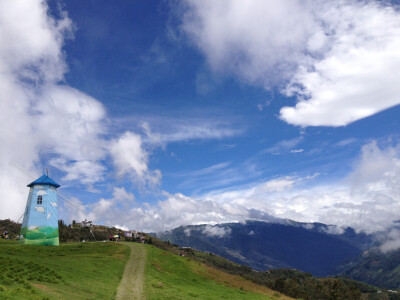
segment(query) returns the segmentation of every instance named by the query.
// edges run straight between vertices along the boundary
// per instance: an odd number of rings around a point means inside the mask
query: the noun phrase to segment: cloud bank
[[[88,207],[96,221],[103,221],[111,225],[117,216],[120,223],[127,227],[153,232],[168,230],[183,225],[214,224],[232,222],[240,222],[248,219],[252,219],[270,222],[280,222],[278,218],[290,219],[302,222],[319,222],[338,226],[338,233],[340,228],[350,226],[359,231],[370,233],[383,231],[395,226],[400,214],[400,146],[380,146],[375,142],[371,142],[362,148],[359,159],[355,164],[353,170],[341,184],[312,184],[319,174],[303,177],[287,176],[262,182],[246,188],[212,192],[196,197],[190,197],[179,193],[175,194],[165,194],[166,199],[160,201],[155,205],[134,205],[126,209],[112,204],[118,202],[116,198],[110,199],[103,199],[92,207]],[[395,233],[392,234],[392,244],[397,242]],[[112,212],[106,209],[113,206]]]

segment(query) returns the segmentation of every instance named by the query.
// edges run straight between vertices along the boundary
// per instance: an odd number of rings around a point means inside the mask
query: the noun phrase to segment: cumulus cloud
[[[213,70],[231,73],[248,82],[265,86],[268,90],[275,85],[281,86],[283,95],[297,97],[297,104],[293,107],[283,107],[280,112],[280,118],[288,123],[301,126],[343,126],[391,107],[400,104],[399,87],[397,80],[400,76],[400,55],[397,50],[400,45],[400,12],[386,2],[376,1],[278,1],[238,1],[195,1],[187,0],[182,18],[182,28],[193,42],[204,54],[206,59]]]
[[[321,17],[331,28],[325,28],[325,36],[330,46],[321,58],[313,59],[307,64],[302,64],[285,90],[286,95],[297,95],[299,101],[295,107],[285,107],[281,109],[281,118],[292,124],[304,126],[318,126],[322,125],[335,126],[342,126],[371,115],[390,107],[400,104],[399,87],[396,80],[399,76],[400,56],[397,50],[400,45],[400,13],[393,8],[385,7],[373,2],[354,2],[341,2],[337,5],[325,7]]]
[[[313,19],[306,5],[301,1],[248,1],[244,4],[241,0],[227,1],[186,1],[185,11],[182,17],[182,28],[202,51],[212,69],[222,72],[230,71],[247,81],[269,86],[276,76],[282,77],[288,72],[287,67],[296,63],[298,53],[292,51],[302,48],[307,42],[307,38],[313,27]]]
[[[117,170],[118,175],[122,176],[128,174],[135,182],[139,182],[151,186],[156,186],[160,184],[161,176],[161,172],[158,170],[148,170],[148,152],[143,147],[142,139],[140,135],[129,132],[127,132],[112,143],[110,147],[110,152]]]

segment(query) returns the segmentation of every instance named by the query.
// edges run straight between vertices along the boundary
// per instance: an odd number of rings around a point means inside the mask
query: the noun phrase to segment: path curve
[[[130,256],[124,270],[123,276],[117,291],[116,300],[120,300],[133,299],[138,300],[145,299],[144,290],[144,275],[146,256],[146,250],[143,244],[136,243],[122,243],[125,245],[129,246],[131,250]]]

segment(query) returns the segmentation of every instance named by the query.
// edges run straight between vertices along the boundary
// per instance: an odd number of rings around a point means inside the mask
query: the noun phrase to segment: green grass
[[[147,299],[233,299],[274,299],[275,297],[271,296],[267,296],[267,294],[273,295],[275,293],[276,299],[284,299],[284,297],[264,287],[256,285],[238,276],[227,274],[206,266],[201,263],[193,261],[187,258],[178,256],[171,253],[146,244],[147,256],[145,274],[145,293]]]
[[[15,241],[5,240],[0,240],[0,299],[112,299],[115,295],[118,285],[123,273],[124,267],[129,255],[129,248],[117,243],[84,243],[62,244],[58,247],[46,246],[18,245]]]
[[[122,276],[125,264],[129,256],[129,247],[116,243],[78,243],[62,244],[58,247],[26,245],[20,245],[13,241],[0,240],[0,299],[113,299]],[[277,299],[283,300],[288,298],[264,287],[250,282],[238,276],[225,273],[199,262],[154,247],[150,245],[139,245],[146,248],[147,256],[145,270],[145,292],[147,300],[158,299]]]

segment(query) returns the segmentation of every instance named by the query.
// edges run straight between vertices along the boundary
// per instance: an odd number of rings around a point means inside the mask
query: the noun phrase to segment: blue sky
[[[103,224],[153,231],[169,229],[179,225],[227,222],[251,219],[269,220],[271,216],[311,222],[317,221],[371,232],[390,228],[400,213],[399,197],[400,151],[400,89],[397,83],[400,76],[400,10],[394,3],[369,1],[310,2],[294,1],[233,1],[209,1],[13,1],[4,3],[13,14],[0,14],[4,26],[0,29],[0,40],[7,41],[0,53],[2,104],[1,126],[2,188],[9,190],[12,203],[2,200],[0,218],[15,218],[24,207],[28,191],[25,185],[32,180],[19,167],[38,177],[46,167],[50,169],[51,177],[62,185],[61,191],[73,204],[65,204],[59,215],[67,220],[88,218]]]

